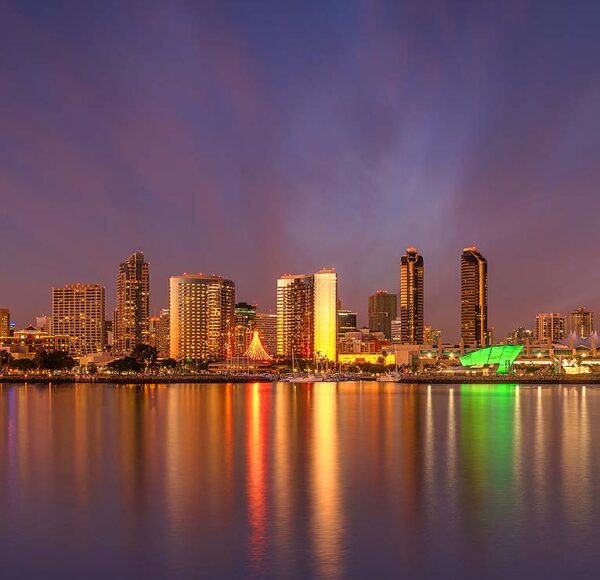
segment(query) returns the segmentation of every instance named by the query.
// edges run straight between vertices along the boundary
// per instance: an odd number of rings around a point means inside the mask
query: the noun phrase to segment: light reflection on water
[[[234,578],[241,577],[306,578],[501,578],[505,577],[592,578],[598,566],[600,467],[600,388],[549,386],[542,388],[507,385],[405,385],[369,383],[319,384],[180,385],[135,387],[88,385],[56,387],[0,386],[0,577],[55,577]]]

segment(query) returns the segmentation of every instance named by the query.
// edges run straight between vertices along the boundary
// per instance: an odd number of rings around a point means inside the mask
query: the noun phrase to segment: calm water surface
[[[4,385],[0,389],[0,578],[373,578],[600,578],[600,389],[576,387],[450,386],[449,385],[323,384],[180,385],[136,387],[89,385],[52,387]]]

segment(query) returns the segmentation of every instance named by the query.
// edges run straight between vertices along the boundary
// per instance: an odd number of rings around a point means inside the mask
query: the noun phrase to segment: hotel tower
[[[149,344],[149,264],[145,261],[143,252],[136,252],[120,265],[116,283],[117,293],[113,325],[114,339],[114,351],[121,353],[129,353],[137,344]]]
[[[487,347],[489,341],[488,326],[488,274],[487,261],[475,246],[464,249],[461,258],[461,338],[465,346],[478,347]]]
[[[400,275],[400,309],[401,331],[401,342],[405,344],[423,344],[424,338],[424,262],[423,258],[414,247],[409,247],[401,258]]]
[[[80,356],[103,351],[105,343],[105,334],[104,330],[105,318],[105,288],[97,284],[75,284],[52,289],[52,334],[70,337],[70,354]]]
[[[337,361],[337,274],[334,269],[323,269],[312,275],[284,275],[277,280],[277,355],[289,357],[293,354],[300,358],[312,358],[316,356],[332,361]]]
[[[212,359],[222,359],[233,355],[235,297],[235,283],[219,276],[196,274],[184,274],[170,277],[170,357],[179,360]]]

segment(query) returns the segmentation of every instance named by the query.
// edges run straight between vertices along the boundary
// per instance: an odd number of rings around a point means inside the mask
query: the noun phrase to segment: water
[[[0,390],[0,578],[419,578],[436,579],[527,578],[598,578],[600,561],[600,389],[576,387],[465,386],[461,385],[326,384],[180,385],[137,387],[86,385],[53,387],[4,385]]]

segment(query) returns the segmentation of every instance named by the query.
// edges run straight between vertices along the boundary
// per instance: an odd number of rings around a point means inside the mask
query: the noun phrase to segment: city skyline
[[[534,330],[537,324],[537,318],[542,308],[538,305],[538,310],[529,314],[526,319],[515,321],[513,326],[502,319],[497,322],[488,315],[487,319],[489,331],[495,335],[491,337],[496,342],[502,342],[516,328],[523,326]],[[189,271],[182,274],[170,274],[167,278],[161,293],[161,283],[152,282],[152,294],[149,298],[149,311],[150,317],[158,317],[163,311],[169,307],[169,279],[173,277],[191,275]],[[70,281],[62,286],[81,285],[96,285],[104,288],[106,296],[105,302],[106,306],[105,318],[108,323],[114,316],[118,295],[118,287],[115,293],[111,285],[98,282]],[[460,287],[457,299],[458,304],[454,303],[454,308],[457,312],[457,321],[456,328],[444,328],[434,320],[425,317],[424,324],[441,328],[444,342],[457,342],[461,339],[460,320]],[[19,321],[15,317],[13,308],[8,304],[0,305],[1,309],[8,310],[11,323],[18,328],[24,328],[32,324],[36,317],[43,315],[50,315],[52,310],[52,300],[50,300],[48,308],[35,312],[31,310],[24,320]],[[272,292],[273,296],[272,305],[266,306],[243,296],[236,300],[247,302],[256,307],[258,311],[266,313],[277,313],[277,293],[276,288]],[[577,311],[587,312],[591,311],[593,317],[594,308],[586,304],[570,302],[568,307],[558,312],[567,319]],[[369,327],[369,311],[368,307],[351,308],[358,313],[359,327]],[[456,270],[459,286],[461,282],[461,267],[460,262],[465,251],[478,248],[472,247],[463,249],[462,254],[458,254],[458,262]],[[351,286],[351,281],[341,282],[342,291],[338,290],[337,296],[341,299],[344,295],[344,288]],[[166,299],[165,304],[156,302],[155,294],[162,295],[166,289]],[[139,250],[131,253],[129,260],[137,256],[144,258],[144,251]],[[389,292],[395,296],[400,304],[400,293]],[[145,262],[146,275],[149,279],[148,262]],[[428,309],[426,284],[424,302]],[[376,290],[375,294],[388,292],[387,290]],[[236,288],[240,287],[235,277],[231,277],[235,282]],[[208,276],[225,277],[220,274],[211,274]],[[342,308],[347,308],[346,302],[342,301]],[[370,297],[366,296],[361,300],[364,303]],[[398,305],[398,320],[400,320],[400,309]],[[128,262],[120,263],[120,269]],[[499,332],[498,328],[508,328]],[[194,275],[202,276],[206,274],[199,273]],[[401,266],[401,260],[399,260],[397,266]],[[51,288],[60,288],[60,286],[54,286]],[[423,254],[419,254],[421,261]],[[271,282],[276,283],[277,278]],[[491,288],[492,295],[495,290]],[[77,278],[73,275],[71,279]]]
[[[533,317],[537,311],[566,312],[582,304],[597,311],[600,274],[592,267],[596,246],[588,241],[600,207],[597,184],[600,180],[597,61],[600,49],[593,3],[579,3],[577,11],[567,2],[503,2],[501,16],[478,5],[445,11],[439,6],[332,2],[329,6],[268,3],[263,13],[244,3],[146,5],[142,19],[137,8],[109,1],[102,6],[3,2],[2,80],[0,190],[5,225],[0,231],[0,244],[6,249],[1,266],[0,303],[10,308],[19,325],[49,308],[45,288],[81,281],[113,286],[115,264],[123,261],[123,248],[144,249],[153,265],[153,303],[158,308],[167,304],[167,278],[174,273],[192,270],[216,272],[237,281],[239,297],[275,309],[270,282],[286,271],[313,271],[325,264],[336,265],[343,303],[366,319],[365,297],[380,289],[397,292],[397,263],[404,248],[414,244],[427,259],[426,322],[442,329],[444,336],[457,337],[460,284],[456,272],[456,252],[475,243],[490,261],[489,319],[499,337]],[[115,307],[111,290],[108,307]]]

